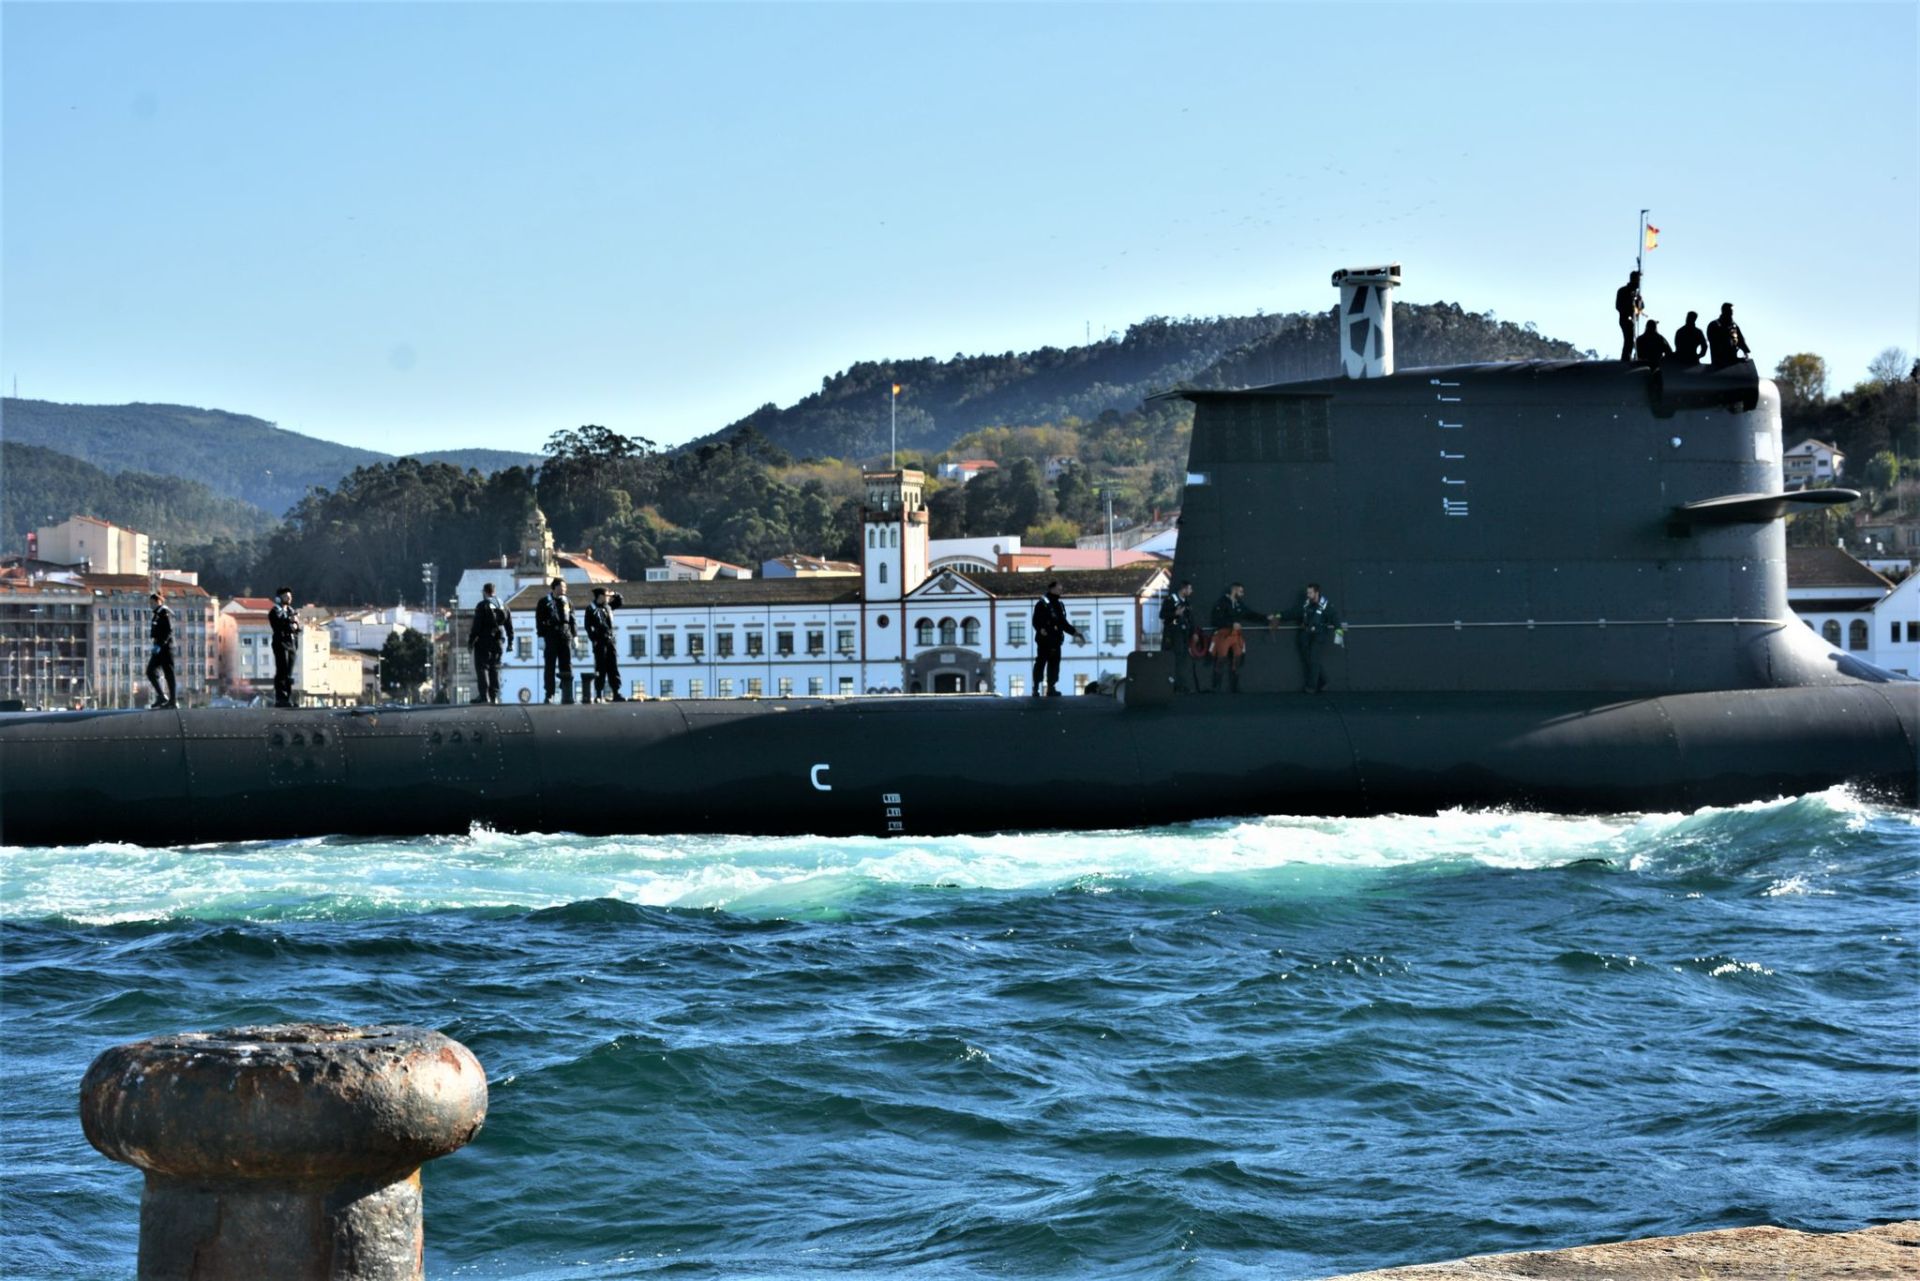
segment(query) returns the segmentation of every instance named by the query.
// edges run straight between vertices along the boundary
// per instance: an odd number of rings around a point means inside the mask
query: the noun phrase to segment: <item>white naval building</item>
[[[1031,610],[1050,579],[1060,579],[1069,617],[1084,636],[1063,647],[1062,692],[1078,693],[1105,674],[1123,675],[1129,651],[1157,641],[1158,601],[1167,586],[1169,566],[1158,561],[1107,570],[1025,573],[931,566],[922,472],[906,470],[868,474],[859,577],[607,583],[625,599],[614,620],[625,692],[655,698],[789,697],[878,693],[1031,693]],[[530,585],[510,598],[516,640],[502,666],[502,700],[538,702],[542,697],[543,669],[533,616],[543,588]],[[582,620],[574,658],[575,682],[592,667]],[[569,595],[578,615],[592,598],[589,585],[569,583]]]

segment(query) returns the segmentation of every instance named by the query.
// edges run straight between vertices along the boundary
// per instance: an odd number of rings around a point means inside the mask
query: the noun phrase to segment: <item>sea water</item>
[[[1835,791],[1730,809],[1579,818],[1499,811],[1366,819],[1256,818],[1143,830],[895,841],[533,835],[1,851],[0,1275],[15,1279],[131,1276],[141,1176],[92,1152],[77,1123],[77,1083],[105,1047],[159,1033],[294,1020],[419,1023],[464,1041],[489,1070],[491,1112],[473,1145],[425,1169],[428,1269],[435,1277],[823,1276],[1303,1278],[1407,1262],[1761,1223],[1828,1230],[1920,1215],[1920,830],[1915,815]]]

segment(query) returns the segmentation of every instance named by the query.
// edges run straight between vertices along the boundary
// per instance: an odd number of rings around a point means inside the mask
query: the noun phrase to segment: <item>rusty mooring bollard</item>
[[[420,1165],[469,1143],[486,1118],[486,1074],[468,1048],[438,1033],[417,1027],[291,1024],[165,1036],[109,1049],[94,1061],[81,1086],[81,1120],[89,1141],[107,1157],[138,1166],[147,1176],[140,1210],[139,1281],[394,1281],[424,1275]]]

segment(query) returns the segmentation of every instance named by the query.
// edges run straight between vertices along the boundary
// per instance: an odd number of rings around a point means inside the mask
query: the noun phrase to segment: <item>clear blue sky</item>
[[[1606,352],[1642,205],[1664,233],[1649,261],[1648,310],[1668,328],[1731,299],[1764,366],[1798,349],[1822,353],[1844,387],[1887,345],[1920,351],[1916,5],[1216,5],[4,4],[3,368],[5,391],[65,402],[168,401],[248,412],[323,438],[394,451],[479,445],[536,450],[550,432],[592,421],[669,444],[723,426],[767,401],[789,404],[853,361],[1069,345],[1148,316],[1324,309],[1334,267],[1401,260],[1407,301],[1452,300]]]

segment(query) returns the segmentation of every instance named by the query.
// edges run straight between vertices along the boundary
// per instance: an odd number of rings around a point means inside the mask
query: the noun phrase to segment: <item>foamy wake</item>
[[[568,834],[505,834],[479,827],[464,837],[374,841],[332,838],[157,849],[115,844],[66,849],[0,849],[0,909],[9,919],[63,918],[93,924],[177,918],[274,920],[402,915],[437,909],[539,908],[604,897],[642,905],[781,915],[835,910],[880,886],[945,886],[1009,892],[1043,892],[1070,886],[1092,890],[1224,880],[1276,895],[1341,894],[1368,880],[1410,868],[1439,875],[1481,867],[1522,870],[1583,864],[1627,870],[1670,867],[1777,834],[1799,846],[1839,841],[1872,823],[1920,828],[1912,812],[1880,809],[1841,787],[1816,794],[1691,813],[1572,817],[1500,809],[1349,819],[1278,817],[1217,821],[1153,829],[896,840],[695,836],[587,838]],[[1771,877],[1775,895],[1815,892],[1800,872]]]

